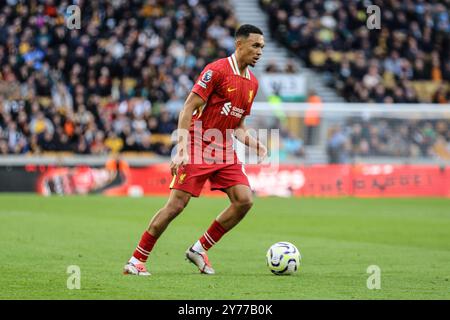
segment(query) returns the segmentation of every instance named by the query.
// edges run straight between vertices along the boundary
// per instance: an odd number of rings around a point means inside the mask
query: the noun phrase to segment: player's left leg
[[[236,185],[225,189],[230,201],[230,206],[223,211],[217,218],[216,220],[225,230],[229,231],[240,222],[251,208],[253,204],[252,192],[249,186],[245,185]]]
[[[221,239],[223,235],[239,223],[245,216],[252,206],[253,202],[251,189],[248,185],[238,184],[224,189],[230,200],[230,205],[216,218],[208,229],[196,243],[186,251],[186,255],[189,260],[195,264],[196,264],[202,273],[213,274],[214,272],[208,259],[206,252]]]

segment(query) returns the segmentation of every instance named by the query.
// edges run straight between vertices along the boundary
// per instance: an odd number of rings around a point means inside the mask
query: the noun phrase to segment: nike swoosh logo
[[[236,88],[228,88],[227,90],[228,92],[232,92],[238,89]]]

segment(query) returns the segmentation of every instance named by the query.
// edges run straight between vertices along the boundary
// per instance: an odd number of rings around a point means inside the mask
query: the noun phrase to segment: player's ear
[[[240,38],[236,38],[235,43],[235,45],[236,49],[240,47],[242,44],[242,37],[238,37]]]

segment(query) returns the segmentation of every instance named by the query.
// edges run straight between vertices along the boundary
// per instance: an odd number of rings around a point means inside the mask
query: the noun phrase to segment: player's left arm
[[[236,139],[250,148],[256,149],[257,153],[261,160],[265,158],[267,154],[267,147],[258,139],[254,137],[250,134],[248,129],[245,124],[245,116],[243,116],[240,121],[238,126],[236,127],[234,131],[234,135]]]

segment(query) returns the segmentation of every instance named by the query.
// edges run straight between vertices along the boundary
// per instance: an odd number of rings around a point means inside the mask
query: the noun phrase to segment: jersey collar
[[[239,72],[238,64],[236,58],[236,57],[234,53],[232,55],[227,58],[232,70],[235,75],[241,76]],[[250,80],[250,73],[248,67],[246,67],[244,77]]]

